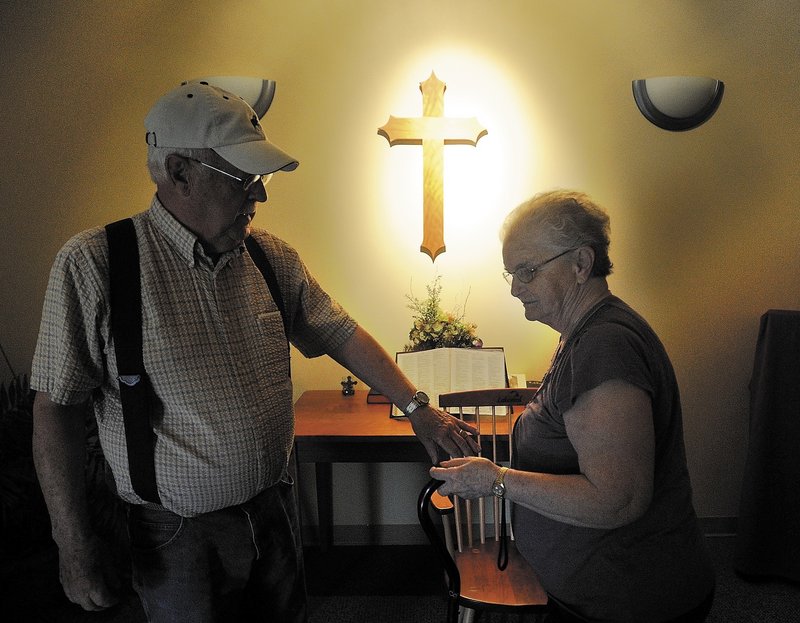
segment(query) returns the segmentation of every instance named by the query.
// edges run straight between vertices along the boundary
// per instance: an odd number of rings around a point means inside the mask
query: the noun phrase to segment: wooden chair
[[[507,539],[508,561],[505,571],[498,568],[498,555],[501,541],[500,500],[492,495],[476,500],[447,499],[435,491],[442,482],[432,478],[420,492],[417,517],[444,565],[448,587],[447,623],[472,621],[475,609],[517,613],[532,613],[536,620],[546,612],[548,598],[535,572],[517,550],[513,542],[513,534]],[[478,427],[482,455],[499,464],[510,462],[510,439],[513,406],[523,406],[533,398],[535,388],[509,388],[448,393],[440,396],[440,406]],[[445,534],[443,538],[433,521],[432,514],[442,516]],[[487,506],[492,508],[493,534],[487,535]],[[455,542],[449,527],[449,515],[455,523]]]

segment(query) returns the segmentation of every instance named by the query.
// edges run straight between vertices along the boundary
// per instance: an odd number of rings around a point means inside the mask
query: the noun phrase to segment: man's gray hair
[[[169,179],[169,175],[166,166],[166,160],[169,155],[174,154],[181,156],[198,160],[205,161],[209,159],[210,154],[213,150],[206,148],[186,148],[160,147],[148,146],[147,166],[151,179],[156,185],[168,183]]]

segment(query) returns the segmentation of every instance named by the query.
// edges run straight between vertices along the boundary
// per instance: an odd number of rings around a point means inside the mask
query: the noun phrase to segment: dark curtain
[[[748,454],[743,481],[739,516],[735,568],[744,575],[775,576],[800,582],[800,311],[770,310],[762,315],[750,387],[750,418]]]

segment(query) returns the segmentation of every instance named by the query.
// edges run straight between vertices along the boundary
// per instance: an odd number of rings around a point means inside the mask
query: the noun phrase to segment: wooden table
[[[366,403],[367,391],[356,391],[354,396],[344,396],[340,390],[313,390],[304,392],[295,404],[295,460],[299,463],[315,463],[316,489],[320,544],[324,548],[332,544],[333,498],[332,463],[345,462],[369,463],[374,462],[418,462],[431,463],[427,453],[415,436],[410,423],[404,418],[394,419],[389,417],[390,406],[386,404],[370,404]]]
[[[324,548],[332,545],[333,513],[333,492],[332,463],[345,462],[369,463],[376,462],[418,462],[430,465],[430,458],[422,445],[414,435],[410,422],[405,418],[394,419],[389,417],[390,406],[386,404],[370,404],[366,403],[367,391],[356,391],[354,396],[344,396],[340,390],[311,390],[303,393],[295,405],[295,438],[294,455],[297,463],[315,463],[316,491],[320,545]]]

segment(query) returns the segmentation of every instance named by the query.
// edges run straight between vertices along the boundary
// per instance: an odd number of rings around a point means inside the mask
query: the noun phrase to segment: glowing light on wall
[[[479,139],[487,134],[487,130],[480,125],[476,118],[453,118],[444,116],[444,95],[446,86],[432,71],[430,77],[419,85],[423,100],[423,117],[401,118],[392,116],[377,132],[388,141],[390,146],[401,145],[421,145],[423,149],[423,238],[420,250],[430,256],[432,261],[446,250],[443,227],[443,183],[444,161],[443,146],[448,145],[469,145],[476,146]]]
[[[446,117],[475,118],[490,131],[475,147],[460,145],[446,146],[443,182],[444,216],[447,250],[437,261],[441,271],[453,266],[486,265],[487,256],[494,265],[500,263],[497,233],[504,217],[510,210],[542,186],[540,179],[539,152],[549,141],[547,128],[533,128],[537,119],[544,124],[529,96],[520,90],[513,75],[492,60],[491,54],[464,48],[447,48],[421,51],[392,74],[385,74],[386,86],[373,106],[380,124],[385,121],[387,112],[397,116],[416,117],[420,110],[420,92],[412,87],[435,69],[437,75],[446,79]],[[420,149],[387,149],[384,139],[376,137],[373,156],[379,168],[375,183],[375,193],[381,207],[368,216],[375,221],[372,228],[399,242],[386,248],[388,261],[396,266],[398,274],[405,275],[417,264],[411,253],[416,251],[423,224],[421,205],[422,188],[422,154]]]
[[[660,128],[676,132],[694,129],[707,121],[713,116],[720,104],[724,91],[724,83],[718,79],[695,76],[667,76],[644,79],[637,79],[632,82],[633,95],[639,110],[647,120]]]

